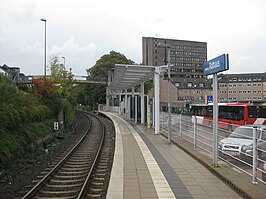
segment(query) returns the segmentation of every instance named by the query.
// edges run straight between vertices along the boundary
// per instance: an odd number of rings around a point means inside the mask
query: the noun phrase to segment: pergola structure
[[[130,118],[130,105],[129,101],[131,96],[135,102],[135,122],[137,122],[137,97],[135,91],[135,87],[140,85],[141,107],[141,123],[144,124],[144,82],[154,79],[155,104],[154,109],[155,109],[154,113],[155,125],[155,133],[158,134],[160,127],[159,117],[160,111],[159,112],[160,97],[159,99],[160,87],[159,82],[161,69],[165,70],[165,66],[152,66],[134,65],[116,64],[115,66],[113,75],[110,75],[107,90],[107,95],[111,92],[119,93],[119,104],[121,101],[121,93],[124,93],[125,97],[124,99],[125,115],[126,117]],[[109,101],[108,96],[106,103],[108,107]],[[131,89],[131,93],[126,92],[129,89]],[[120,108],[118,113],[121,114]]]

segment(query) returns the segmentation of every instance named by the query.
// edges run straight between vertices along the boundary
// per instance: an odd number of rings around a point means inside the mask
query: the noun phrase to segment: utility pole
[[[171,144],[171,83],[170,66],[170,46],[171,48],[170,44],[159,43],[158,42],[157,47],[166,48],[167,55],[167,59],[168,75],[168,144]]]

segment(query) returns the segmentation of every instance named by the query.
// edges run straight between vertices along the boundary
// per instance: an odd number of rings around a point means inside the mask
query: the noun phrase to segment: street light
[[[65,67],[65,57],[63,55],[62,59],[64,60],[64,69]]]
[[[46,21],[48,20],[44,19],[41,19],[41,22],[42,20],[45,24],[45,28],[44,41],[44,77],[46,77]]]
[[[158,42],[157,47],[166,48],[167,50],[167,57],[168,73],[168,144],[171,144],[171,87],[170,70],[170,46],[171,48],[170,44],[159,43]]]

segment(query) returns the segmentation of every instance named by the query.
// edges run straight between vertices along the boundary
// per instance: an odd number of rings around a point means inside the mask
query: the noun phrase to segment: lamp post
[[[48,20],[44,19],[41,19],[41,22],[42,20],[45,24],[45,28],[44,39],[44,77],[46,77],[46,21]]]
[[[170,46],[171,48],[170,44],[159,43],[158,42],[157,47],[166,48],[167,52],[167,59],[168,75],[168,144],[171,144],[171,86],[170,69]]]
[[[65,67],[65,57],[63,55],[62,59],[64,60],[64,69]]]

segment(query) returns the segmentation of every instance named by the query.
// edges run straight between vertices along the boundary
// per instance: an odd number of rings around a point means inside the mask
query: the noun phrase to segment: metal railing
[[[218,148],[219,154],[220,159],[237,168],[252,177],[252,183],[256,184],[258,180],[265,184],[266,184],[266,139],[264,136],[264,140],[258,138],[258,133],[255,129],[252,137],[247,138],[253,141],[252,149],[252,153],[246,153],[242,150],[243,146],[239,146],[239,152],[234,154],[227,151],[223,151],[219,146]],[[213,152],[213,136],[212,121],[206,121],[201,117],[181,115],[182,114],[172,114],[171,120],[172,128],[172,134],[191,143],[194,147],[198,147],[212,155]],[[220,122],[218,122],[218,146],[220,145],[220,141],[229,136],[233,132],[231,131],[235,129],[239,126],[231,124],[228,129],[228,124]],[[168,117],[167,113],[161,112],[160,117],[160,123],[161,131],[168,132]],[[262,132],[266,137],[266,132]],[[250,148],[252,146],[245,146]]]

